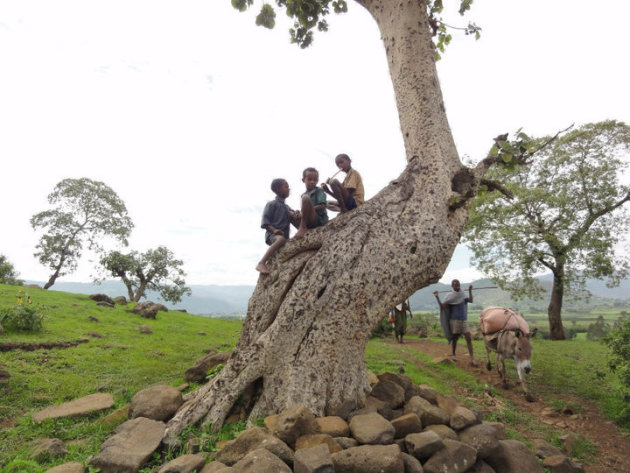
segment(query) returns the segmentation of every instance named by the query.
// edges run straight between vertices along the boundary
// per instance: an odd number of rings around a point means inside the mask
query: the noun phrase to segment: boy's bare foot
[[[294,238],[298,239],[303,237],[306,233],[307,229],[305,228],[300,228],[294,236]]]
[[[271,272],[268,268],[264,263],[258,263],[257,267],[256,265],[256,270],[263,274],[267,275],[271,273]]]

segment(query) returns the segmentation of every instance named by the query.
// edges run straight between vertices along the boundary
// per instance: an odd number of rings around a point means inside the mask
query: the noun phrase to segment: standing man
[[[452,359],[456,361],[456,347],[459,337],[463,334],[466,340],[472,366],[477,366],[473,353],[473,349],[470,331],[467,320],[467,304],[473,302],[472,285],[468,287],[468,296],[461,290],[460,281],[456,279],[451,282],[452,291],[447,294],[442,303],[436,290],[434,294],[441,310],[445,311],[448,317],[452,338]]]
[[[412,319],[413,315],[409,306],[408,301],[403,302],[394,307],[392,311],[392,316],[394,319],[394,330],[395,338],[398,343],[403,343],[403,337],[406,332],[407,324],[407,313]]]

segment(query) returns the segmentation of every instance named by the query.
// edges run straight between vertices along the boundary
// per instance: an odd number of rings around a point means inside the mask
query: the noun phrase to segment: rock
[[[346,449],[355,447],[359,445],[356,439],[349,437],[335,437],[334,439],[337,443],[339,445],[343,448],[341,449]]]
[[[98,307],[99,306],[112,308],[116,306],[115,305],[112,301],[112,303],[104,301],[101,301],[97,302]]]
[[[409,400],[405,406],[404,411],[405,414],[414,413],[421,419],[423,425],[442,424],[448,424],[450,420],[448,413],[442,409],[431,404],[430,402],[419,396],[415,396]]]
[[[551,456],[545,459],[543,465],[545,468],[549,469],[551,473],[584,473],[584,469],[581,464],[572,462],[571,460],[561,453],[560,455]]]
[[[49,407],[33,415],[32,422],[39,423],[48,418],[71,417],[69,416],[78,417],[86,415],[96,411],[103,411],[112,408],[114,404],[113,396],[108,393],[97,393],[80,398],[70,402],[59,405]]]
[[[147,334],[152,334],[153,332],[151,328],[149,326],[142,324],[143,325],[139,325],[137,329],[140,333]]]
[[[496,473],[493,468],[484,461],[479,459],[478,459],[474,466],[469,470],[465,473]]]
[[[406,453],[400,453],[403,460],[404,468],[404,473],[423,473],[423,468],[419,460],[412,456]]]
[[[272,433],[288,445],[294,448],[297,438],[309,434],[319,433],[319,427],[313,414],[306,407],[299,405],[289,407],[274,418]]]
[[[536,439],[533,444],[534,452],[535,455],[540,458],[545,458],[559,455],[563,455],[562,454],[561,450],[541,439]]]
[[[157,304],[151,301],[147,301],[143,302],[138,302],[131,311],[137,314],[144,318],[155,319],[158,311],[162,311],[167,312],[168,310],[165,306],[161,304]]]
[[[392,409],[395,409],[401,406],[405,400],[405,389],[395,382],[387,380],[383,381],[381,380],[372,388],[371,396],[384,402]]]
[[[534,454],[521,442],[514,440],[499,440],[499,446],[484,460],[498,473],[542,473],[543,471]]]
[[[214,459],[229,466],[233,465],[244,457],[251,451],[261,448],[265,448],[291,466],[294,460],[294,453],[288,445],[265,429],[258,427],[254,427],[243,432],[234,440],[228,443],[218,452],[214,455]]]
[[[493,426],[486,424],[479,424],[467,428],[459,433],[459,439],[460,441],[469,445],[476,449],[478,458],[483,459],[487,458],[499,445],[499,442],[497,430]]]
[[[127,305],[128,303],[128,302],[125,296],[118,296],[113,299],[114,303],[120,305]]]
[[[187,454],[178,457],[164,465],[156,473],[190,473],[194,471],[200,471],[205,464],[205,458],[199,455]]]
[[[323,443],[317,446],[298,450],[295,454],[294,466],[293,473],[335,473],[335,471],[329,449]]]
[[[370,386],[372,386],[379,382],[379,378],[372,372],[368,370],[367,373],[368,384],[369,382]]]
[[[108,425],[116,425],[120,423],[124,420],[129,420],[129,412],[130,406],[128,405],[111,413],[99,420],[99,422]]]
[[[393,442],[395,430],[392,424],[378,413],[369,414],[354,416],[350,422],[350,429],[354,438],[361,444],[390,444]]]
[[[405,437],[405,441],[406,451],[418,459],[422,461],[426,460],[434,454],[445,447],[444,441],[433,431],[410,434]]]
[[[216,461],[212,461],[204,466],[204,468],[198,473],[228,473],[233,471],[232,468],[220,462]]]
[[[565,452],[571,455],[574,449],[576,444],[580,441],[577,435],[573,433],[569,433],[560,437],[560,439],[563,443],[563,447]]]
[[[385,372],[378,375],[378,381],[390,381],[394,382],[403,388],[406,393],[413,385],[412,379],[405,375],[388,372]]]
[[[321,433],[327,434],[333,437],[347,437],[350,431],[349,426],[345,420],[338,416],[328,416],[324,417],[315,418]]]
[[[462,406],[458,399],[452,396],[443,396],[438,394],[437,399],[437,406],[441,409],[449,414],[449,417],[458,407]]]
[[[111,305],[112,306],[114,306],[114,301],[108,296],[104,294],[93,294],[89,296],[90,299],[97,302],[104,302]]]
[[[480,422],[474,412],[462,406],[458,406],[451,412],[450,419],[450,426],[455,430],[460,430],[472,425],[477,424]]]
[[[332,455],[332,458],[336,473],[404,473],[404,465],[401,452],[397,445],[361,445],[363,446],[354,447]]]
[[[461,442],[447,439],[444,442],[445,447],[434,454],[424,465],[424,473],[463,473],[475,465],[477,453],[474,448]]]
[[[171,386],[165,385],[158,385],[142,390],[135,394],[131,401],[129,412],[129,418],[144,417],[155,420],[162,421],[166,421],[170,419],[184,402],[180,391]]]
[[[90,460],[90,465],[101,470],[101,473],[136,473],[144,463],[148,460],[159,445],[164,435],[166,425],[162,422],[156,421],[145,418],[136,418],[123,423],[115,430],[115,434],[103,443],[98,454]]]
[[[460,440],[457,434],[454,430],[447,426],[442,424],[435,424],[424,427],[424,431],[432,431],[439,435],[443,439]]]
[[[32,459],[39,460],[45,457],[60,457],[65,456],[68,452],[62,440],[56,439],[45,438],[37,441],[34,451],[31,453],[30,458]]]
[[[91,331],[87,334],[95,338],[101,338],[103,337],[102,334],[99,333],[95,331]]]
[[[488,422],[484,421],[483,424],[488,425],[489,425],[495,428],[497,432],[497,438],[500,440],[506,440],[507,438],[507,433],[506,428],[504,424],[499,422]]]
[[[308,434],[300,437],[296,440],[295,447],[296,453],[298,450],[311,448],[319,445],[323,444],[327,445],[330,453],[335,453],[344,450],[329,434]]]
[[[390,404],[377,398],[373,396],[368,396],[365,401],[365,408],[368,409],[375,408],[377,413],[384,417],[385,419],[390,420],[393,418],[393,411]]]
[[[239,473],[292,473],[292,471],[283,461],[268,450],[264,448],[260,448],[250,452],[233,466],[233,470]]]
[[[89,322],[93,322],[98,323],[99,321],[99,319],[98,318],[93,316],[89,316],[88,319]]]
[[[418,385],[417,388],[418,395],[436,406],[438,403],[438,399],[440,395],[436,390],[425,384],[421,385]]]
[[[77,462],[68,462],[57,466],[50,469],[45,472],[47,473],[84,473],[85,470],[82,464]]]
[[[194,365],[185,372],[184,379],[188,382],[203,383],[207,377],[207,373],[218,365],[227,361],[230,355],[230,352],[221,352],[219,353],[211,353],[197,360]]]
[[[417,433],[422,431],[422,423],[419,417],[414,413],[410,413],[397,418],[392,420],[391,423],[395,430],[394,438],[402,438],[406,437],[409,433]]]

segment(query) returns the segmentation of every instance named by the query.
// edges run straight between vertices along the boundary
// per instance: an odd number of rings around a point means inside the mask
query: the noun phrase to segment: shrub
[[[17,303],[12,307],[7,308],[0,312],[0,324],[8,331],[40,331],[43,325],[44,316],[39,307],[33,306],[30,296],[19,289],[17,296]]]
[[[589,324],[587,332],[587,339],[591,341],[599,341],[609,333],[610,329],[610,325],[604,321],[603,315],[599,315],[595,323]]]
[[[4,255],[0,255],[0,283],[10,285],[23,286],[23,281],[18,278],[19,273],[15,269],[13,265],[7,259]]]
[[[621,317],[621,320],[616,325],[616,329],[603,338],[603,342],[611,349],[611,354],[608,363],[611,370],[617,373],[621,381],[625,386],[630,387],[630,317]]]
[[[1,473],[41,473],[43,470],[41,466],[37,462],[29,460],[18,460],[20,459],[12,461],[4,467],[1,471]]]

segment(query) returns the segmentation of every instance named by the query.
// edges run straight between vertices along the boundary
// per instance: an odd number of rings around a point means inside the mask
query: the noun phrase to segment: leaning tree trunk
[[[305,237],[288,241],[272,263],[270,275],[261,275],[250,301],[241,337],[225,367],[213,380],[190,395],[188,401],[168,424],[166,437],[172,439],[188,425],[204,420],[219,428],[240,395],[252,385],[257,388],[257,398],[249,418],[278,412],[293,404],[302,404],[318,415],[342,415],[362,404],[368,391],[364,352],[371,330],[394,305],[400,303],[417,290],[439,280],[449,262],[467,220],[467,206],[460,204],[472,195],[482,169],[474,172],[461,165],[448,125],[434,61],[435,54],[424,2],[418,1],[360,0],[378,22],[395,91],[408,164],[401,176],[356,210],[340,215],[323,227],[308,232]]]
[[[565,335],[561,316],[564,291],[564,271],[563,267],[559,266],[553,271],[553,281],[550,302],[548,306],[548,317],[550,329],[550,340],[565,340]]]

